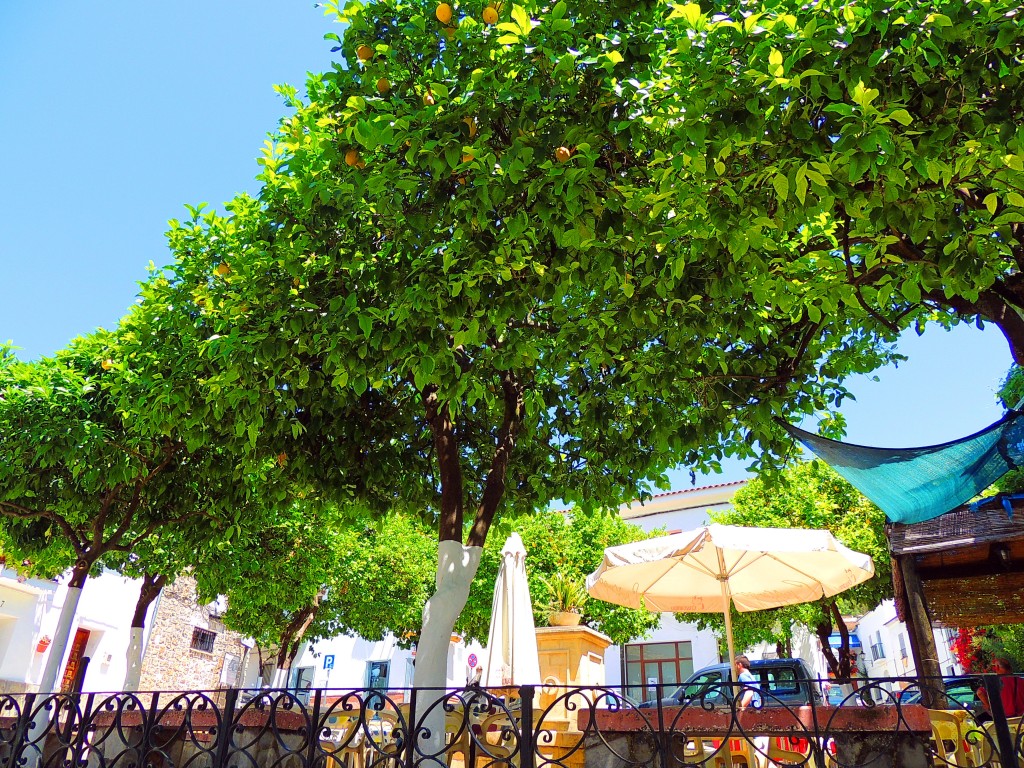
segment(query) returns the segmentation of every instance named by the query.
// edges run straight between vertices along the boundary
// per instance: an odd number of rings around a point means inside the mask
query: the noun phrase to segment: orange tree
[[[152,550],[156,538],[168,529],[189,531],[191,539],[176,534],[178,570],[185,558],[181,550],[195,551],[195,543],[216,538],[237,527],[238,518],[254,517],[253,484],[235,473],[236,464],[215,447],[206,446],[190,451],[174,436],[139,433],[119,413],[106,385],[118,375],[118,366],[109,356],[114,340],[103,332],[79,339],[52,357],[24,363],[0,347],[0,538],[5,552],[28,562],[31,573],[50,576],[69,570],[68,591],[40,683],[41,692],[53,691],[82,589],[91,573],[106,565],[123,564]],[[133,633],[136,662],[141,658],[141,620]],[[261,500],[273,496],[273,483],[259,483]],[[137,565],[144,572],[155,565],[156,557]]]
[[[259,196],[239,196],[223,216],[197,209],[170,229],[174,263],[154,275],[121,332],[124,369],[114,395],[156,434],[176,433],[192,448],[214,441],[243,460],[270,461],[309,498],[356,499],[363,508],[419,513],[436,528],[439,544],[436,592],[425,607],[416,684],[442,682],[446,646],[496,515],[532,511],[558,498],[590,508],[642,495],[675,463],[713,469],[724,454],[773,460],[790,446],[774,420],[829,409],[844,395],[843,378],[887,362],[895,335],[909,324],[982,315],[1012,331],[1013,320],[987,300],[1014,278],[1020,153],[1007,95],[1018,70],[1012,47],[1020,28],[1007,3],[822,3],[806,7],[790,0],[740,3],[706,11],[696,4],[585,2],[466,3],[447,10],[419,0],[326,5],[348,26],[334,41],[347,62],[308,80],[306,99],[282,86],[291,110],[264,148]],[[947,67],[971,98],[929,93]]]

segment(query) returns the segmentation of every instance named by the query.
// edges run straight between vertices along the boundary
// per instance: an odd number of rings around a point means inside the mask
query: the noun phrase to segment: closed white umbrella
[[[620,605],[660,612],[723,612],[731,663],[735,659],[729,606],[731,601],[739,612],[767,609],[830,597],[863,582],[875,575],[870,556],[848,549],[827,530],[759,528],[713,524],[694,530],[607,548],[601,566],[587,578],[587,590],[593,597]]]
[[[502,550],[502,560],[496,582],[482,684],[487,687],[514,686],[540,683],[539,661],[532,606],[525,566],[526,552],[520,536],[515,532],[509,536]]]

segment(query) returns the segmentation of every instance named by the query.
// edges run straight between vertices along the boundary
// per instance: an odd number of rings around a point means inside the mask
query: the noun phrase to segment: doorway
[[[81,687],[80,676],[84,678],[85,666],[89,663],[84,654],[91,634],[89,630],[78,628],[71,645],[71,649],[62,677],[60,691],[64,693],[70,693],[75,691],[76,683]]]

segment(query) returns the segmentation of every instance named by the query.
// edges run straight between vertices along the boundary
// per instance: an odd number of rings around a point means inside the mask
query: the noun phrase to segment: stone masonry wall
[[[246,650],[241,642],[242,634],[226,629],[220,618],[211,614],[210,606],[197,604],[195,579],[182,575],[171,585],[164,588],[152,620],[153,624],[143,659],[140,687],[142,691],[159,690],[172,691],[195,690],[210,690],[237,686],[240,676],[230,675],[226,682],[222,683],[222,671],[229,654],[236,658],[240,669],[246,656]],[[191,648],[195,627],[217,633],[212,652],[205,652]]]

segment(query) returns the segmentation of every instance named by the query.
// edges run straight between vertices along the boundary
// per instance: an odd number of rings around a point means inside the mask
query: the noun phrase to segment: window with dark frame
[[[652,681],[665,685],[661,696],[669,696],[677,684],[686,680],[693,672],[692,643],[686,641],[635,644],[624,646],[622,660],[623,670],[623,692],[638,701],[654,698],[657,690]]]
[[[216,637],[216,633],[199,627],[195,627],[193,633],[191,643],[191,648],[198,651],[209,653],[213,651]]]

